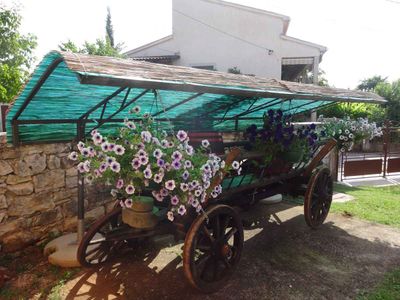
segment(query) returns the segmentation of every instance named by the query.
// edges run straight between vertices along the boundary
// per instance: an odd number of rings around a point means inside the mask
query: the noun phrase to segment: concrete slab
[[[373,176],[368,176],[360,177],[352,179],[347,179],[342,182],[350,186],[377,186],[375,187],[384,186],[399,185],[400,183],[400,175],[392,175],[390,176],[385,177],[387,178],[381,177]]]
[[[342,203],[354,200],[355,198],[353,196],[343,193],[334,193],[332,201],[338,203]]]
[[[77,251],[78,247],[77,238],[77,233],[71,233],[59,237],[53,240],[46,245],[44,249],[44,255],[49,257],[48,258],[49,263],[62,267],[79,267],[80,265],[77,259]]]

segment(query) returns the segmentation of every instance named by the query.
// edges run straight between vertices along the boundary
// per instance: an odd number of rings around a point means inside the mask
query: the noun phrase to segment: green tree
[[[111,15],[110,10],[111,9],[107,8],[106,28],[106,34],[104,39],[99,38],[93,43],[85,41],[81,47],[80,47],[75,43],[73,41],[69,40],[58,45],[59,49],[62,51],[69,51],[74,53],[78,53],[103,56],[118,57],[122,58],[125,57],[121,52],[123,47],[123,43],[119,43],[115,45],[113,27],[111,21]]]
[[[380,76],[375,75],[373,77],[362,80],[358,86],[357,87],[358,90],[365,91],[374,91],[377,85],[381,83],[387,83],[387,77],[383,77],[379,75]]]
[[[31,34],[26,35],[22,35],[19,31],[21,23],[21,16],[16,8],[7,8],[0,4],[0,102],[11,102],[17,94],[27,78],[29,74],[29,69],[34,61],[33,51],[37,45],[35,36]]]
[[[391,83],[386,82],[382,82],[378,84],[375,88],[375,92],[379,95],[386,99],[388,102],[386,106],[387,107],[386,116],[388,120],[400,122],[400,79],[397,80]]]
[[[111,8],[107,7],[106,28],[106,39],[108,39],[110,43],[111,47],[113,47],[115,46],[114,41],[114,32],[112,23],[111,18],[111,14],[110,9]]]

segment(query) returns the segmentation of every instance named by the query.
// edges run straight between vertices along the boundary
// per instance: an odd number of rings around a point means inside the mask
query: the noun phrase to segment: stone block
[[[77,229],[77,218],[76,216],[74,217],[65,218],[63,224],[63,231],[76,231]]]
[[[35,212],[39,212],[51,209],[55,207],[55,205],[53,201],[51,192],[41,192],[43,193],[38,193],[25,196],[9,196],[7,193],[8,212],[9,216],[28,216],[34,214]]]
[[[8,184],[7,189],[16,195],[29,195],[34,192],[32,191],[34,190],[32,182],[26,182],[22,183],[13,185],[9,185]]]
[[[25,227],[27,222],[27,220],[23,218],[19,218],[11,220],[10,221],[10,217],[7,221],[0,225],[0,240],[6,235],[13,233],[17,231],[21,231],[21,228]]]
[[[64,156],[63,156],[60,158],[61,168],[66,169],[68,169],[72,167],[77,163],[73,161],[68,158],[68,155]]]
[[[0,195],[0,209],[4,209],[8,207],[6,199],[6,196],[4,195]]]
[[[0,212],[0,224],[6,221],[7,220],[7,216],[6,212]]]
[[[71,145],[68,143],[55,143],[53,144],[46,144],[42,146],[42,148],[45,154],[57,154],[65,152],[69,152],[71,148]]]
[[[3,238],[2,249],[5,253],[18,251],[28,246],[34,244],[38,239],[39,241],[40,237],[38,233],[34,233],[26,231],[20,231],[13,234],[7,236]]]
[[[60,162],[60,158],[54,155],[50,155],[47,160],[47,167],[51,170],[60,168],[61,164]]]
[[[76,188],[78,185],[78,176],[76,175],[75,176],[67,177],[66,176],[65,183],[66,188]]]
[[[31,224],[31,226],[41,226],[53,223],[58,220],[61,220],[62,218],[61,208],[57,207],[56,208],[48,211],[41,212],[39,215],[32,217]]]
[[[0,160],[3,159],[14,159],[20,157],[20,152],[18,148],[10,147],[5,147],[1,149],[0,154]]]
[[[22,177],[38,174],[42,172],[46,169],[46,155],[34,154],[33,155],[29,155],[25,157],[22,161],[17,161],[14,168],[14,172],[18,175]]]
[[[0,175],[2,176],[7,175],[13,172],[13,169],[9,163],[10,162],[8,162],[4,160],[0,160]]]
[[[63,214],[65,217],[76,216],[77,214],[77,201],[73,200],[74,201],[70,201],[63,204],[62,207]]]
[[[41,174],[39,174],[33,177],[35,192],[37,192],[49,190],[55,190],[57,189],[65,186],[65,171],[63,170],[57,169],[55,170],[51,170]]]
[[[78,174],[78,172],[76,168],[75,167],[71,167],[71,168],[66,169],[66,176],[68,177],[77,176]]]
[[[30,176],[23,177],[15,175],[9,175],[6,180],[6,183],[12,185],[18,184],[30,181],[32,180],[32,177]]]

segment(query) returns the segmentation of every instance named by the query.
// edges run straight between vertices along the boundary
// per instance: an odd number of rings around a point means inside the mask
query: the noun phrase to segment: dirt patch
[[[38,266],[32,266],[30,270],[15,275],[13,280],[7,284],[8,288],[13,287],[21,276],[40,273],[41,287],[31,285],[30,296],[38,299],[56,295],[60,299],[235,299],[354,299],[360,292],[371,289],[382,280],[385,273],[400,266],[400,230],[331,213],[324,225],[315,231],[306,226],[302,213],[302,207],[282,203],[273,206],[261,205],[241,215],[248,225],[245,232],[246,239],[241,263],[230,282],[216,294],[204,295],[191,288],[187,283],[182,272],[180,252],[181,244],[162,249],[152,244],[124,253],[118,259],[98,270],[83,270],[60,281],[60,277],[65,276],[65,270],[57,270],[57,275],[53,268],[39,259]]]

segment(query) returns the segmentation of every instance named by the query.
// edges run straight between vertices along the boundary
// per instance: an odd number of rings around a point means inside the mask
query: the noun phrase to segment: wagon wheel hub
[[[232,255],[232,251],[231,246],[227,245],[229,244],[225,244],[220,248],[220,252],[222,256],[226,258],[230,258]]]

